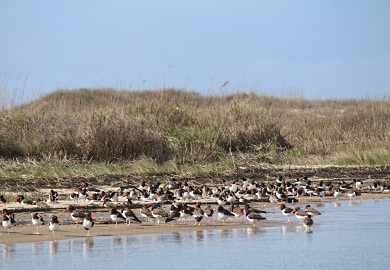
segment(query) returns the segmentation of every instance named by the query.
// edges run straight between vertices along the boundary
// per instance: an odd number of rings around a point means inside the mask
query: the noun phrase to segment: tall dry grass
[[[349,159],[343,155],[378,151],[380,158],[374,159],[367,159],[363,162],[380,162],[389,164],[390,112],[390,100],[307,100],[300,98],[279,98],[259,95],[240,93],[223,96],[203,96],[197,93],[173,89],[165,89],[150,91],[119,91],[112,89],[80,89],[78,90],[60,90],[40,98],[31,103],[2,110],[0,116],[0,155],[5,158],[72,159],[87,161],[137,160],[144,157],[158,163],[171,162],[178,164],[203,164],[225,160],[229,156],[245,156],[259,162],[290,163],[306,163],[312,160],[319,160],[337,162],[337,157],[344,162]],[[362,162],[356,159],[350,163]]]

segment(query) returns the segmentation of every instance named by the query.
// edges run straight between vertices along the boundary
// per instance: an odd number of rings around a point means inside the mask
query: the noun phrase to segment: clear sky
[[[40,0],[0,0],[0,88],[10,91],[23,91],[25,97],[34,97],[60,89],[107,87],[134,90],[168,87],[182,88],[206,94],[225,94],[237,91],[254,92],[279,96],[301,96],[307,98],[381,98],[390,96],[390,0],[365,1],[357,0],[267,0],[192,0],[145,0],[141,1],[123,0],[70,0],[66,1]],[[220,88],[226,81],[230,81],[225,87]]]

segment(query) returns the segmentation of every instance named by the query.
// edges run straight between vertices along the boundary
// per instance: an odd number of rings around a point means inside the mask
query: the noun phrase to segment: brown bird
[[[313,222],[314,224],[312,217],[311,219],[311,215],[309,215],[304,219],[303,224],[307,230],[308,229],[313,225]]]
[[[154,217],[153,217],[151,209],[151,207],[149,208],[144,205],[140,210],[140,215],[146,219],[146,222],[150,221],[149,220],[149,218],[156,218]]]
[[[256,226],[255,222],[259,220],[263,220],[267,218],[261,216],[260,214],[253,212],[249,210],[247,212],[245,209],[245,214],[247,218],[247,220],[252,223],[253,223],[253,226]]]
[[[305,209],[305,213],[306,211],[309,215],[313,216],[317,215],[321,215],[321,213],[320,212],[309,205],[306,205]]]
[[[243,217],[244,212],[243,214],[243,209],[238,206],[234,206],[233,203],[230,207],[229,211],[233,213],[237,220],[238,222],[238,220],[242,215]]]
[[[200,221],[203,219],[204,215],[204,210],[201,209],[201,204],[199,201],[197,204],[196,202],[196,206],[193,212],[193,217],[195,218],[195,222],[194,226],[196,226],[196,225],[200,226]]]
[[[213,208],[209,205],[208,204],[204,210],[204,216],[207,218],[208,222],[212,216],[213,216],[214,212]]]
[[[76,221],[76,227],[77,227],[79,222],[83,221],[86,216],[87,215],[83,212],[78,210],[72,205],[68,205],[68,207],[62,212],[66,212],[69,211],[71,216],[72,220]]]
[[[123,209],[122,212],[123,216],[125,216],[126,220],[126,224],[128,220],[129,221],[128,225],[127,225],[128,227],[131,223],[131,221],[136,221],[134,222],[142,223],[131,209],[127,207],[128,208]]]
[[[157,205],[151,209],[153,217],[155,217],[157,220],[158,225],[160,223],[160,219],[164,217],[168,217],[168,213],[164,210],[162,209],[160,205]]]

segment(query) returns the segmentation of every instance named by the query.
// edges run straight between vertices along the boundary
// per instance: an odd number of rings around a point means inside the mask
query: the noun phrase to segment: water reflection
[[[86,254],[93,252],[94,241],[92,237],[87,237],[83,239],[83,253]]]
[[[41,254],[43,246],[43,243],[41,242],[36,242],[32,243],[32,251],[33,255],[37,256],[37,255]]]
[[[254,236],[258,234],[264,233],[265,231],[259,227],[247,227],[249,228],[245,228],[245,234],[247,238],[253,237]]]
[[[50,255],[55,255],[57,252],[58,254],[59,242],[60,241],[54,240],[53,240],[49,242],[49,245]]]
[[[325,207],[325,204],[322,202],[320,202],[316,204],[316,207],[322,208],[320,207]]]
[[[199,244],[199,243],[204,241],[205,235],[204,231],[200,230],[201,231],[194,231],[194,238],[195,242]]]
[[[262,268],[269,269],[281,269],[286,266],[286,262],[294,261],[294,267],[301,270],[312,269],[311,265],[296,259],[295,254],[309,250],[315,253],[327,251],[316,257],[316,269],[328,269],[330,260],[334,269],[345,269],[345,254],[338,251],[347,247],[349,254],[356,254],[365,249],[365,256],[354,257],[351,267],[363,269],[371,266],[373,260],[377,269],[386,269],[387,265],[383,263],[390,237],[388,233],[390,214],[387,210],[390,205],[390,200],[384,201],[357,201],[337,203],[344,207],[334,209],[334,203],[326,203],[322,208],[322,216],[316,216],[313,227],[307,229],[292,217],[292,224],[285,224],[273,227],[255,227],[227,228],[193,231],[178,231],[171,233],[92,237],[77,238],[66,240],[24,244],[2,245],[3,256],[0,269],[22,269],[29,265],[29,270],[42,269],[42,264],[38,263],[46,260],[49,251],[49,268],[54,268],[61,270],[69,269],[68,260],[78,260],[77,268],[85,269],[91,267],[102,269],[121,269],[125,265],[131,265],[135,269],[148,268],[177,269],[183,265],[178,265],[178,261],[192,257],[196,254],[201,260],[197,260],[196,264],[189,263],[184,266],[189,270],[196,269],[202,269],[217,265],[219,269],[230,269],[243,268],[254,269],[252,258],[258,258],[261,251],[262,259]],[[242,258],[239,263],[233,265],[227,258],[237,258]],[[278,211],[274,218],[285,221],[283,216]],[[356,235],[359,235],[359,241],[356,241]],[[278,247],[278,252],[273,248],[268,247]],[[355,224],[352,231],[351,223]],[[279,259],[282,252],[283,260]],[[365,248],[370,245],[370,249]]]
[[[354,201],[350,200],[348,203],[348,206],[352,207],[361,206],[362,205],[362,201],[361,200],[359,201]]]
[[[3,262],[5,262],[7,263],[10,258],[14,255],[15,251],[15,245],[13,244],[3,244],[3,250],[2,248],[3,254]]]
[[[337,208],[341,206],[341,203],[340,202],[336,202],[335,200],[334,205],[334,207]]]
[[[284,225],[286,226],[282,226],[281,231],[283,235],[292,234],[302,233],[307,232],[312,233],[313,231],[313,229],[311,228],[306,228],[305,226],[301,225]]]

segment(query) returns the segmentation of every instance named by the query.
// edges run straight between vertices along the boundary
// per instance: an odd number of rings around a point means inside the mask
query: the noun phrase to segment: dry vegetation
[[[0,116],[0,154],[3,158],[3,162],[22,160],[71,163],[128,162],[140,161],[159,166],[171,164],[170,169],[180,166],[195,166],[218,163],[232,169],[237,160],[256,163],[288,164],[383,165],[390,165],[390,100],[307,100],[300,98],[278,98],[253,94],[238,93],[225,96],[203,96],[197,93],[171,89],[166,89],[151,91],[119,91],[112,89],[81,89],[58,91],[44,96],[30,103],[2,110]]]

